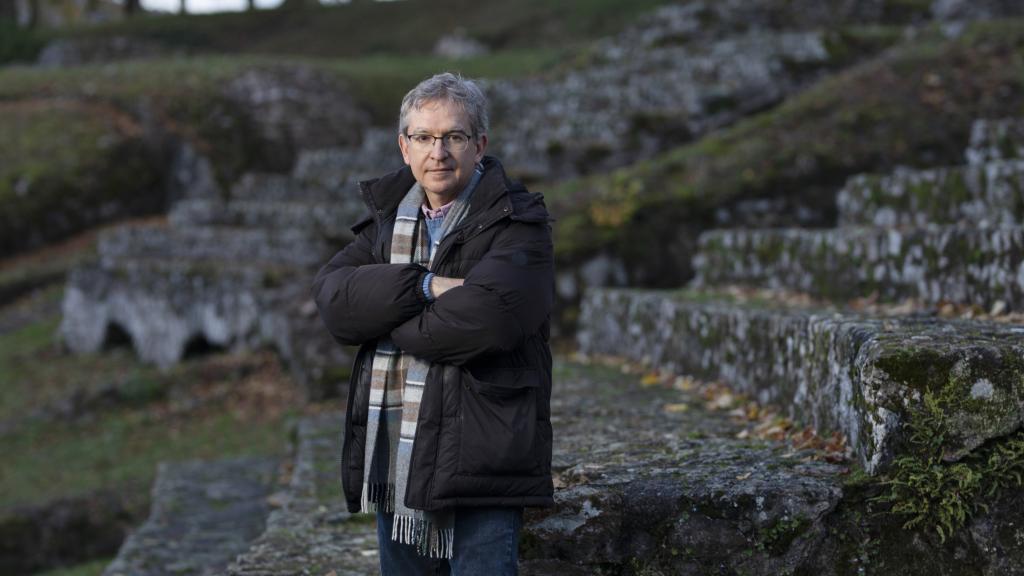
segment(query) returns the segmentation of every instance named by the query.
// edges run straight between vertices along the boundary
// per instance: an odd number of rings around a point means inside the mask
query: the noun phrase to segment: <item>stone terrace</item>
[[[874,294],[885,300],[912,298],[931,303],[949,302],[1016,309],[1024,308],[1024,197],[1023,160],[1015,156],[1022,147],[1019,120],[977,122],[965,155],[972,164],[919,171],[902,170],[889,176],[862,175],[851,178],[838,197],[839,223],[852,225],[831,229],[724,229],[707,232],[699,239],[699,253],[693,261],[697,274],[693,285],[707,288],[735,283],[796,290],[827,298],[846,299]]]
[[[702,235],[694,262],[699,273],[690,291],[666,292],[595,290],[584,303],[579,341],[584,352],[624,354],[726,382],[763,402],[784,406],[789,414],[823,431],[842,431],[867,472],[882,472],[895,455],[913,452],[908,432],[922,416],[925,396],[940,397],[946,424],[943,449],[945,460],[959,460],[984,443],[1007,435],[1021,428],[1020,398],[1024,397],[1024,327],[980,321],[950,321],[935,317],[934,309],[905,317],[874,318],[860,313],[788,307],[772,301],[732,301],[719,291],[730,284],[788,290],[844,301],[860,297],[892,301],[911,296],[918,302],[1019,308],[1024,302],[1024,226],[981,226],[980,210],[1018,220],[1022,190],[1015,174],[1012,185],[993,185],[998,176],[1017,173],[1020,160],[1002,156],[1020,150],[1011,137],[1020,133],[1018,120],[976,123],[967,155],[970,166],[917,172],[903,171],[888,177],[853,177],[839,196],[848,221],[903,224],[903,228],[855,226],[832,229],[739,229],[710,231]],[[968,223],[966,205],[980,207]],[[929,212],[931,206],[943,206],[948,212]]]

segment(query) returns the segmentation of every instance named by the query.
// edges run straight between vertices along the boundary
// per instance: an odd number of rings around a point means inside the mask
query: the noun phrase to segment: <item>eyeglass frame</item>
[[[453,130],[438,136],[423,132],[419,132],[412,134],[406,132],[402,134],[413,147],[417,146],[411,136],[428,136],[433,139],[428,147],[423,148],[424,151],[433,149],[439,139],[442,143],[442,148],[450,152],[455,150],[451,149],[451,144],[447,137],[453,134],[460,134],[467,137],[466,148],[456,152],[462,152],[469,148],[469,143],[477,139],[477,134],[469,134],[461,130]]]

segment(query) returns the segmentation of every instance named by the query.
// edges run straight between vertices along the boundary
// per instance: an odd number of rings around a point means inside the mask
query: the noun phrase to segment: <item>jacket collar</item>
[[[487,220],[496,216],[513,214],[513,203],[510,198],[510,191],[521,188],[518,184],[511,182],[507,177],[499,160],[492,156],[485,156],[482,160],[484,174],[473,193],[469,211],[466,217],[466,221]],[[383,218],[394,213],[402,199],[415,182],[410,166],[406,165],[395,171],[375,179],[360,182],[360,189],[364,200],[376,218]]]

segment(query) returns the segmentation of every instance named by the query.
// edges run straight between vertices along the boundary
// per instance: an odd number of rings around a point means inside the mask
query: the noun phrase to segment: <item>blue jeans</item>
[[[391,539],[393,514],[377,511],[377,527],[382,576],[433,576],[437,575],[464,576],[516,576],[518,572],[518,537],[522,522],[522,507],[462,507],[455,510],[453,556],[451,561],[427,558],[419,555],[413,546],[396,542]]]

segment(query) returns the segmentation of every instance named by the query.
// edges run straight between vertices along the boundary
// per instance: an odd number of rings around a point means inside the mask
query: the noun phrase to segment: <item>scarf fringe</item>
[[[427,520],[406,515],[395,514],[391,537],[393,541],[416,546],[418,553],[423,556],[440,559],[451,559],[453,554],[454,528],[438,529]]]
[[[380,511],[390,513],[394,512],[395,488],[393,484],[372,484],[364,483],[361,501],[361,510],[364,512],[375,512]]]

